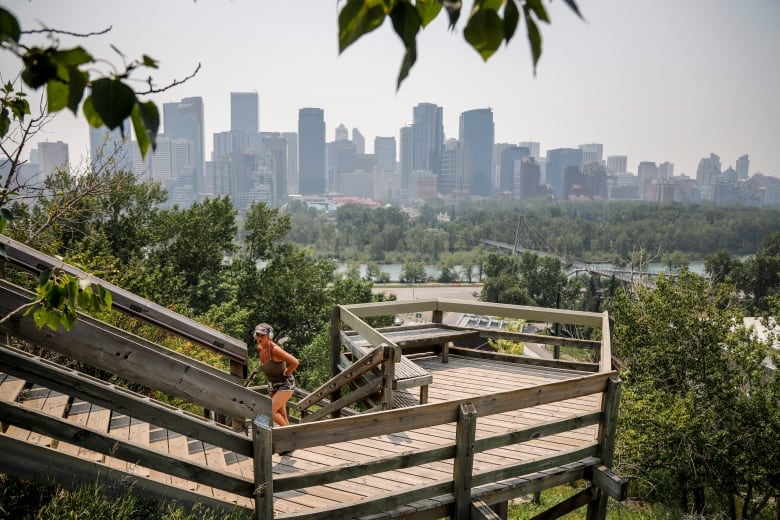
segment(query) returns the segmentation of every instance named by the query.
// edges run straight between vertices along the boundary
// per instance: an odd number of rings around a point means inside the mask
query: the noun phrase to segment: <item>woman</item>
[[[269,393],[272,399],[272,416],[275,423],[281,426],[289,425],[286,404],[292,395],[295,388],[295,380],[292,374],[299,364],[298,360],[292,355],[273,342],[273,328],[264,322],[256,326],[254,333],[257,344],[257,348],[260,361],[260,369],[265,375],[268,385]]]

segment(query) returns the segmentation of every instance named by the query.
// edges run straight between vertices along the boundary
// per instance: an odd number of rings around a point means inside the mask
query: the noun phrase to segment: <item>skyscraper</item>
[[[499,184],[497,189],[501,192],[513,192],[515,185],[515,178],[520,172],[520,159],[530,156],[530,150],[525,147],[512,146],[503,150],[500,156]]]
[[[63,169],[69,172],[69,149],[68,144],[61,141],[51,142],[38,142],[38,156],[39,170],[41,173],[41,180],[58,170]]]
[[[287,164],[287,186],[288,194],[295,194],[299,193],[299,183],[298,162],[299,158],[298,151],[298,134],[295,132],[282,132],[282,136],[287,140],[287,156],[286,160]]]
[[[565,172],[568,167],[575,167],[578,171],[582,163],[582,149],[560,148],[547,151],[547,164],[545,178],[545,183],[550,186],[558,199],[566,199],[567,195],[565,184]]]
[[[419,103],[413,110],[412,138],[413,142],[412,149],[413,158],[412,163],[412,170],[422,170],[429,171],[438,176],[441,171],[441,158],[444,140],[443,125],[443,109],[431,103]]]
[[[494,130],[493,114],[491,108],[464,111],[460,116],[459,133],[460,149],[458,170],[463,177],[462,184],[456,182],[473,195],[489,197],[493,192],[492,180],[493,164]]]
[[[231,131],[243,131],[249,136],[258,134],[259,130],[259,97],[257,92],[230,92],[231,119]]]
[[[402,202],[408,201],[410,193],[410,184],[411,174],[413,170],[413,125],[408,125],[400,128],[400,147],[399,170],[401,181],[401,190],[400,197]]]
[[[611,174],[618,173],[616,174],[626,173],[628,161],[627,156],[623,155],[612,155],[607,157],[607,172]]]
[[[255,149],[260,145],[259,128],[259,97],[257,92],[231,92],[230,97],[231,119],[231,127],[230,132],[236,136],[231,139],[235,142],[241,143],[240,148],[233,148],[238,151],[245,151],[251,149]]]
[[[203,192],[204,180],[204,162],[205,158],[204,139],[205,134],[203,101],[201,97],[189,97],[177,102],[163,103],[163,120],[165,136],[171,140],[184,139],[192,143],[192,155],[191,160],[193,176],[193,184],[195,193]]]
[[[395,137],[384,137],[376,136],[374,142],[374,152],[376,159],[377,168],[382,171],[396,171],[396,141]]]
[[[323,109],[317,108],[300,108],[299,113],[298,127],[299,173],[299,192],[303,195],[319,195],[325,193],[326,173],[326,139],[324,115]]]
[[[749,158],[747,154],[746,154],[739,157],[736,162],[735,168],[739,180],[746,180],[749,175]]]
[[[583,152],[582,163],[580,166],[581,171],[586,171],[585,166],[591,163],[603,164],[603,144],[595,143],[591,143],[589,144],[583,144],[578,147]]]

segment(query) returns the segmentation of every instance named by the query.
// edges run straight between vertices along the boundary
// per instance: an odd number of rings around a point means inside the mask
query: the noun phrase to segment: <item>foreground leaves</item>
[[[449,28],[453,30],[463,7],[460,1],[444,0],[348,0],[339,13],[339,51],[342,52],[361,37],[379,27],[389,14],[394,30],[401,40],[406,51],[403,58],[397,81],[397,89],[409,73],[417,58],[416,35],[437,17],[444,5],[449,19]],[[486,62],[499,48],[502,41],[509,42],[515,34],[521,15],[521,7],[526,26],[531,53],[534,73],[542,52],[542,37],[537,22],[551,23],[543,0],[474,0],[463,34],[465,39]],[[574,0],[565,0],[566,5],[581,18],[580,10]]]

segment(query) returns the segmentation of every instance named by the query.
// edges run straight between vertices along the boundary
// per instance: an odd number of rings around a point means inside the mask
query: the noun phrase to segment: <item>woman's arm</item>
[[[274,348],[274,352],[276,359],[284,362],[288,365],[283,375],[291,375],[294,370],[299,366],[299,362],[297,358],[291,354],[287,352],[279,346],[275,344]]]

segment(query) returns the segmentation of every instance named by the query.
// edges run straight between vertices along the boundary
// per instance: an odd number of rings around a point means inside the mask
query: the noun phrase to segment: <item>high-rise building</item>
[[[522,141],[517,144],[518,147],[525,147],[529,149],[529,156],[535,159],[538,164],[540,157],[540,143],[531,141]]]
[[[498,191],[503,192],[513,192],[515,187],[515,177],[520,174],[521,159],[530,156],[530,150],[526,147],[512,146],[503,150],[500,156],[500,162]]]
[[[38,142],[38,158],[39,170],[44,178],[61,169],[69,172],[69,151],[68,144],[61,141],[51,142]]]
[[[581,171],[585,172],[586,170],[585,166],[591,163],[603,164],[603,144],[595,143],[591,143],[589,144],[583,144],[579,146],[583,154],[582,159],[582,163],[580,166]]]
[[[721,164],[719,156],[713,153],[712,152],[708,158],[702,158],[698,164],[696,180],[698,185],[702,187],[711,185],[713,177],[719,176],[721,173]]]
[[[326,139],[324,115],[324,110],[320,108],[301,108],[299,112],[298,127],[299,177],[298,190],[301,195],[319,195],[325,193],[326,179]]]
[[[396,137],[384,137],[376,136],[374,142],[374,154],[376,158],[376,165],[379,170],[384,171],[396,171]]]
[[[295,132],[282,132],[282,137],[287,141],[287,155],[286,159],[287,167],[287,191],[289,195],[299,193],[299,185],[298,162],[299,157],[298,152],[298,134]]]
[[[287,140],[278,132],[260,132],[261,150],[270,153],[273,159],[271,168],[273,175],[273,200],[280,204],[286,199],[288,191],[287,184],[287,159],[288,153],[287,149],[288,145]]]
[[[627,168],[628,162],[627,156],[623,155],[612,155],[607,157],[607,172],[610,174],[622,174],[627,172]]]
[[[533,157],[524,157],[520,159],[520,166],[519,173],[514,176],[513,196],[519,199],[525,199],[534,197],[540,192],[541,170]]]
[[[556,197],[562,200],[566,199],[567,195],[565,187],[565,173],[567,168],[572,167],[579,169],[582,163],[582,150],[571,148],[560,148],[547,151],[547,161],[545,179],[545,183],[550,186]]]
[[[203,101],[201,97],[189,97],[177,102],[163,103],[163,120],[165,137],[172,140],[183,139],[192,142],[192,157],[191,161],[193,176],[193,184],[195,193],[201,192],[204,185],[204,166],[205,158],[204,137],[205,133]]]
[[[401,181],[401,189],[400,198],[402,202],[407,202],[410,195],[410,181],[413,168],[413,125],[408,125],[400,128],[400,151],[399,170]]]
[[[361,155],[365,154],[365,139],[361,132],[356,128],[352,128],[352,142],[354,143],[356,150],[356,154]]]
[[[674,163],[666,161],[667,162],[660,163],[658,167],[658,176],[659,180],[662,179],[671,179],[674,175]]]
[[[126,119],[123,123],[122,128],[118,127],[110,131],[105,125],[98,128],[89,127],[90,159],[93,171],[99,171],[108,166],[120,171],[132,172],[132,139],[130,120]],[[151,154],[151,149],[147,152]]]
[[[238,131],[245,132],[251,141],[259,132],[259,97],[257,92],[230,92],[231,116],[231,131]]]
[[[455,191],[455,186],[457,173],[458,139],[450,138],[445,141],[442,157],[442,171],[438,180],[438,193],[444,195],[448,195]]]
[[[412,151],[413,155],[412,170],[430,171],[435,175],[439,175],[441,171],[441,157],[444,139],[443,124],[443,109],[435,104],[427,103],[419,103],[413,110],[413,121],[412,132],[413,146]]]
[[[737,173],[739,180],[746,180],[749,175],[749,158],[747,154],[746,154],[739,157],[736,162],[735,169]]]
[[[649,161],[641,161],[637,168],[637,172],[639,187],[639,195],[641,200],[654,200],[655,189],[650,187],[654,183],[658,180],[659,176],[658,166],[655,162]]]
[[[335,130],[335,141],[349,141],[349,132],[346,126],[342,122]]]
[[[493,113],[491,108],[477,109],[464,112],[460,115],[459,133],[460,149],[458,169],[463,178],[462,185],[464,189],[473,195],[489,197],[493,194],[492,178],[493,166],[494,131]]]

